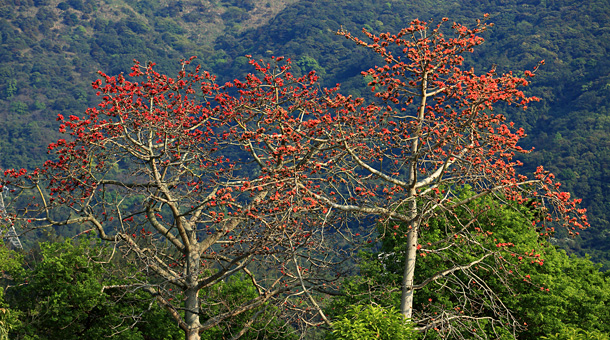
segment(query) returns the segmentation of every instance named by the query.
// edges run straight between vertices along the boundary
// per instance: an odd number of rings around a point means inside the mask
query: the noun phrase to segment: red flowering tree
[[[126,257],[142,264],[141,282],[133,285],[149,292],[172,313],[189,339],[234,317],[248,315],[244,330],[266,309],[287,316],[291,325],[310,325],[328,321],[312,292],[330,289],[338,274],[332,265],[356,249],[353,242],[374,234],[380,224],[388,227],[387,232],[404,237],[401,313],[421,330],[435,329],[448,335],[456,324],[475,333],[484,322],[515,323],[512,316],[473,268],[493,268],[494,278],[503,275],[504,257],[511,247],[510,240],[490,246],[481,239],[487,235],[484,225],[476,222],[481,210],[468,207],[484,195],[537,208],[543,218],[567,226],[570,231],[587,223],[583,212],[553,181],[553,176],[540,168],[531,180],[517,173],[515,154],[526,152],[516,144],[525,134],[492,110],[498,101],[524,108],[533,100],[520,90],[529,81],[512,73],[497,75],[494,68],[481,75],[463,67],[463,55],[484,41],[477,35],[488,27],[480,22],[474,30],[454,23],[452,37],[445,37],[440,27],[416,20],[397,34],[368,35],[369,43],[340,30],[342,36],[382,56],[385,64],[364,72],[377,100],[371,103],[341,95],[338,89],[318,89],[314,72],[297,79],[279,57],[269,63],[250,61],[259,73],[219,86],[208,73],[182,71],[175,80],[156,73],[152,67],[135,66],[131,75],[139,81],[103,75],[94,85],[104,97],[99,107],[89,109],[84,117],[60,117],[61,129],[72,134],[72,141],[60,140],[49,147],[58,157],[30,175],[19,171],[7,171],[11,186],[35,191],[40,202],[34,202],[17,218],[60,225],[74,223],[90,224],[103,239],[117,244]],[[239,271],[257,288],[257,297],[242,303],[218,301],[219,295],[205,294],[207,289]],[[436,315],[414,306],[414,292],[437,287],[459,298],[460,308]],[[415,274],[417,258],[431,254],[448,263],[424,278]],[[422,234],[435,233],[436,243],[422,244],[418,240]],[[470,249],[467,257],[451,256],[454,249]],[[59,220],[56,208],[70,209],[70,216]],[[442,229],[431,227],[431,221],[446,220]],[[526,70],[525,78],[535,74]]]
[[[101,239],[115,244],[123,257],[138,264],[141,272],[129,274],[130,284],[106,288],[114,289],[145,290],[170,312],[188,339],[199,339],[202,332],[240,320],[243,324],[230,335],[236,339],[271,316],[284,318],[284,328],[274,330],[278,338],[298,326],[306,327],[324,322],[324,315],[314,297],[313,291],[332,291],[338,276],[331,265],[341,257],[327,248],[329,237],[318,222],[318,214],[291,184],[293,180],[280,166],[272,167],[244,151],[248,144],[234,142],[235,134],[240,127],[236,118],[243,107],[253,111],[280,112],[287,110],[309,110],[312,101],[318,100],[314,73],[298,78],[287,73],[287,67],[257,66],[260,77],[251,74],[243,81],[236,80],[219,86],[212,75],[197,69],[188,73],[190,61],[184,61],[182,70],[175,79],[156,73],[152,64],[144,67],[136,63],[128,81],[123,75],[111,77],[104,74],[92,84],[102,98],[98,107],[88,109],[84,116],[58,117],[61,132],[69,133],[71,138],[51,144],[48,150],[57,157],[33,172],[7,170],[4,184],[33,197],[28,206],[12,219],[30,226],[81,224],[90,227]],[[255,288],[256,296],[242,301],[229,299],[218,291],[224,282],[234,275],[244,278]],[[251,101],[250,92],[256,92],[257,102]]]
[[[523,129],[514,129],[504,116],[493,112],[493,104],[500,102],[524,108],[536,97],[527,97],[519,88],[528,85],[528,80],[510,73],[498,75],[494,68],[481,75],[463,67],[464,54],[484,41],[478,34],[489,26],[480,22],[474,30],[458,24],[452,25],[453,35],[445,38],[441,24],[435,26],[416,20],[395,35],[365,33],[371,42],[367,43],[341,30],[339,34],[377,53],[385,60],[385,64],[362,73],[371,78],[370,86],[382,103],[374,109],[347,111],[336,119],[342,121],[341,127],[327,137],[331,143],[341,144],[340,150],[332,157],[337,161],[335,166],[349,171],[334,171],[332,183],[347,182],[343,195],[315,195],[336,209],[364,214],[375,214],[380,221],[406,237],[404,269],[401,286],[401,311],[405,317],[420,323],[421,329],[428,329],[442,325],[450,329],[450,319],[474,320],[470,325],[493,316],[505,321],[507,314],[501,302],[494,302],[494,296],[471,270],[488,258],[493,258],[500,269],[504,262],[501,255],[513,244],[501,242],[491,249],[481,244],[480,235],[485,232],[477,222],[477,214],[473,208],[469,216],[463,216],[468,203],[482,196],[492,194],[501,200],[533,205],[541,210],[546,220],[563,221],[570,231],[587,224],[583,209],[576,209],[577,200],[570,200],[570,194],[557,191],[559,184],[553,183],[553,175],[539,168],[531,180],[517,173],[515,168],[522,163],[515,159],[515,154],[527,152],[516,144],[525,135]],[[445,314],[444,319],[414,312],[413,298],[416,291],[432,285],[452,285],[452,294],[468,296],[475,289],[469,285],[454,285],[451,276],[480,284],[483,302],[477,303],[472,299],[464,299],[461,311]],[[429,254],[451,254],[455,247],[471,247],[472,253],[429,276],[414,281],[417,258]],[[446,229],[432,231],[443,235],[436,244],[419,244],[418,237],[430,231],[428,222],[432,219],[449,221]],[[460,195],[467,185],[474,194],[466,198]],[[525,70],[524,77],[534,77],[534,72]],[[464,310],[475,313],[463,315]]]
[[[382,56],[384,64],[363,72],[377,100],[373,103],[340,95],[336,89],[326,91],[320,100],[288,110],[251,110],[246,102],[238,108],[236,141],[248,145],[248,149],[262,166],[289,173],[292,188],[309,201],[311,209],[321,209],[320,222],[344,226],[342,235],[351,240],[376,231],[376,225],[387,225],[387,235],[406,237],[403,250],[404,266],[401,284],[401,313],[416,323],[421,331],[433,329],[448,335],[458,325],[473,332],[491,323],[497,326],[515,325],[516,320],[474,269],[488,267],[497,280],[511,264],[504,260],[513,243],[496,241],[490,248],[485,227],[477,219],[486,209],[470,209],[468,205],[485,195],[492,195],[501,201],[527,205],[536,209],[546,222],[553,222],[540,233],[549,233],[555,224],[566,226],[570,232],[587,224],[583,209],[576,209],[577,200],[570,200],[569,194],[560,192],[551,174],[539,168],[532,180],[517,173],[515,168],[521,165],[514,155],[527,152],[517,145],[525,134],[523,129],[516,129],[504,116],[493,111],[495,103],[503,103],[524,109],[538,98],[526,96],[521,90],[536,71],[525,71],[522,77],[511,73],[497,74],[495,68],[479,75],[472,69],[463,68],[464,55],[483,42],[479,34],[489,26],[480,22],[474,30],[454,23],[450,37],[444,35],[442,26],[416,20],[397,34],[374,34],[364,31],[370,42],[366,42],[344,31],[337,33]],[[413,296],[417,290],[442,288],[462,302],[458,309],[439,314],[416,309]],[[447,263],[425,278],[415,272],[418,257],[434,254]],[[437,233],[436,243],[420,244],[419,237],[427,233]],[[430,223],[444,219],[446,229],[432,229]],[[454,249],[469,249],[467,257],[454,256]],[[253,104],[262,96],[251,90],[247,96]],[[540,262],[534,253],[528,255]]]

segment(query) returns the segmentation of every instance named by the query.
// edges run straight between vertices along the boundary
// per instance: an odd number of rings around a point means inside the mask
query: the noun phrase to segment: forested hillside
[[[341,26],[353,31],[365,28],[371,31],[395,31],[412,18],[440,18],[446,16],[457,22],[472,21],[488,12],[495,27],[486,34],[486,43],[469,62],[479,70],[496,63],[504,70],[531,68],[543,58],[546,62],[530,91],[543,99],[523,115],[512,112],[510,118],[525,127],[529,137],[525,142],[537,150],[526,159],[526,167],[541,164],[557,174],[567,189],[583,199],[589,211],[592,228],[583,234],[583,242],[564,241],[575,251],[592,253],[598,261],[607,257],[610,207],[608,133],[610,120],[607,108],[610,65],[606,57],[610,42],[609,16],[610,6],[606,1],[495,1],[302,1],[292,4],[281,1],[186,1],[172,2],[136,1],[3,1],[0,10],[1,45],[0,90],[2,105],[0,116],[5,123],[0,126],[0,166],[33,168],[45,158],[47,144],[56,138],[56,113],[81,112],[95,101],[88,85],[98,69],[110,73],[128,71],[133,59],[156,62],[162,70],[170,70],[177,60],[196,54],[206,68],[226,79],[247,71],[245,53],[260,57],[283,55],[290,56],[301,70],[315,69],[327,85],[342,83],[343,89],[355,95],[361,95],[364,81],[358,73],[364,65],[374,66],[374,59],[362,51],[355,53],[345,41],[334,35]]]
[[[195,55],[211,70],[223,70],[228,62],[233,64],[222,50],[214,50],[213,42],[220,34],[234,34],[263,24],[291,1],[258,2],[246,0],[226,1],[110,1],[72,0],[65,2],[56,0],[26,1],[0,2],[0,85],[0,96],[2,103],[0,118],[5,123],[0,126],[0,167],[34,168],[46,157],[46,145],[56,138],[57,125],[54,120],[58,113],[81,112],[96,101],[90,85],[99,69],[110,74],[128,72],[135,59],[145,62],[154,61],[164,72],[175,71],[178,60]]]

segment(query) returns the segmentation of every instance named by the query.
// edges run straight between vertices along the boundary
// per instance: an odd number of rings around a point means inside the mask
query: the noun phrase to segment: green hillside
[[[179,60],[197,54],[208,69],[216,69],[228,62],[223,51],[214,51],[213,44],[218,35],[239,32],[263,24],[290,1],[276,1],[272,3],[243,0],[217,1],[111,1],[73,0],[62,2],[56,0],[28,1],[17,0],[0,2],[0,92],[0,120],[4,122],[0,127],[0,167],[36,167],[45,157],[46,145],[55,139],[57,127],[54,118],[60,113],[83,112],[86,107],[95,104],[95,93],[89,88],[99,69],[109,74],[128,73],[135,59],[145,62],[154,61],[163,72],[174,72]]]
[[[610,102],[610,62],[607,57],[610,46],[610,2],[602,0],[581,1],[575,0],[415,0],[411,1],[349,0],[238,0],[218,1],[196,0],[175,1],[71,0],[64,2],[53,0],[3,0],[0,6],[0,122],[0,167],[36,167],[46,156],[46,144],[57,138],[55,117],[59,114],[79,112],[96,103],[95,93],[88,87],[98,69],[110,74],[128,71],[133,59],[157,62],[161,71],[172,72],[179,59],[196,55],[205,68],[225,79],[250,71],[244,55],[251,54],[255,57],[290,56],[300,71],[316,70],[328,87],[340,82],[344,91],[356,95],[368,95],[359,72],[376,64],[375,58],[333,34],[341,27],[358,33],[362,27],[372,31],[397,31],[414,17],[423,19],[448,17],[453,21],[470,24],[488,12],[495,27],[485,34],[487,42],[466,62],[479,71],[497,63],[500,71],[531,69],[542,59],[546,61],[528,92],[543,99],[525,112],[507,111],[508,118],[525,128],[529,136],[524,142],[537,150],[524,158],[527,172],[539,164],[556,173],[566,189],[582,199],[588,209],[592,227],[577,240],[558,238],[557,242],[579,254],[590,253],[596,261],[610,261]]]

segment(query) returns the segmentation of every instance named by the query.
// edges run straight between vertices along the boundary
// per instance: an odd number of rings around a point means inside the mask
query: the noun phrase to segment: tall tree
[[[240,109],[246,114],[239,125],[243,130],[238,137],[247,142],[254,158],[292,172],[293,188],[310,201],[313,208],[322,206],[326,220],[345,227],[347,239],[363,234],[358,228],[372,234],[376,223],[390,225],[391,231],[407,237],[401,287],[401,312],[405,318],[414,320],[422,331],[442,327],[450,333],[452,324],[463,323],[474,333],[482,320],[494,320],[499,325],[515,322],[511,314],[489,289],[473,290],[470,283],[478,279],[471,269],[493,257],[499,266],[503,261],[499,253],[481,243],[471,228],[479,218],[476,211],[466,209],[467,217],[456,219],[457,213],[478,197],[489,195],[541,209],[544,219],[566,226],[570,233],[587,224],[583,209],[578,209],[568,193],[559,192],[553,176],[540,167],[531,179],[517,173],[516,168],[521,165],[514,155],[527,152],[516,144],[525,134],[523,129],[515,129],[503,115],[494,113],[493,104],[502,103],[524,108],[537,98],[526,96],[519,88],[528,85],[528,80],[512,73],[497,75],[494,68],[480,75],[464,67],[464,55],[483,42],[479,34],[490,26],[480,21],[473,30],[459,24],[452,25],[450,37],[444,35],[443,21],[437,25],[417,20],[396,34],[385,33],[378,35],[363,31],[371,42],[366,42],[344,31],[337,33],[383,57],[384,64],[364,72],[378,101],[366,104],[365,100],[342,96],[337,89],[325,90],[323,97],[307,110],[297,109],[286,112]],[[439,317],[414,308],[414,293],[431,285],[442,285],[459,274],[469,277],[453,293],[462,296],[471,314],[447,310]],[[463,247],[472,249],[473,256],[463,258],[445,257],[453,264],[415,282],[417,259],[430,253],[441,255]],[[430,231],[429,222],[431,218],[448,220],[447,227],[435,244],[420,244],[419,238]],[[461,193],[467,184],[475,194],[462,198]],[[495,245],[500,248],[511,247],[509,241]],[[524,77],[534,77],[534,72],[525,70]]]

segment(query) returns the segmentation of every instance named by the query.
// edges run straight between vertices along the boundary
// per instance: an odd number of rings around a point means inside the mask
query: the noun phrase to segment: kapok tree
[[[239,319],[245,324],[231,335],[234,340],[248,332],[258,319],[273,316],[285,317],[285,328],[275,329],[279,339],[297,326],[307,327],[325,321],[312,290],[331,290],[337,276],[329,266],[331,253],[326,247],[327,240],[319,224],[307,222],[318,212],[289,185],[293,180],[280,170],[272,169],[242,150],[248,145],[235,142],[237,108],[246,106],[253,111],[280,111],[287,102],[296,110],[308,110],[309,102],[316,99],[316,91],[306,95],[317,79],[313,73],[297,78],[277,68],[258,67],[260,78],[250,73],[244,81],[236,80],[220,86],[210,74],[197,68],[189,73],[190,61],[183,61],[182,70],[175,79],[155,72],[153,63],[145,67],[136,63],[128,80],[122,75],[111,77],[104,74],[92,85],[103,99],[98,107],[88,109],[84,116],[58,117],[61,132],[69,133],[70,137],[51,144],[48,151],[57,157],[33,172],[6,170],[4,184],[17,192],[13,197],[31,197],[27,206],[13,207],[12,221],[28,228],[77,224],[88,227],[119,250],[123,257],[138,264],[140,271],[125,278],[131,283],[104,289],[143,290],[169,311],[189,339],[199,339],[202,332]],[[231,301],[214,289],[238,273],[256,289],[255,297],[244,301]],[[260,96],[256,104],[249,99],[246,88]]]
[[[451,276],[464,275],[472,283],[479,279],[470,269],[490,257],[502,265],[502,251],[510,247],[511,243],[498,243],[494,250],[483,245],[477,235],[485,232],[477,222],[478,214],[474,208],[466,219],[463,214],[468,211],[468,203],[482,196],[492,194],[503,200],[530,205],[541,210],[544,220],[562,223],[570,232],[587,224],[583,209],[576,209],[577,200],[570,200],[570,194],[557,191],[559,184],[553,182],[553,175],[539,167],[532,180],[517,173],[515,168],[523,164],[514,155],[527,152],[516,144],[525,134],[523,129],[515,129],[504,116],[493,112],[493,105],[499,102],[525,109],[529,103],[539,99],[526,96],[519,88],[528,85],[528,80],[510,73],[498,75],[494,68],[481,75],[463,67],[464,54],[484,42],[478,34],[490,26],[479,21],[474,30],[454,23],[452,37],[444,37],[441,26],[416,20],[395,35],[365,33],[371,42],[367,43],[342,30],[339,34],[379,54],[386,63],[362,73],[371,78],[370,87],[384,105],[371,114],[369,110],[358,110],[335,118],[337,128],[327,135],[330,142],[341,145],[341,151],[334,159],[332,187],[339,189],[334,183],[342,180],[348,183],[342,190],[343,195],[319,196],[321,200],[340,210],[379,216],[379,220],[406,237],[401,306],[401,311],[406,318],[424,322],[420,326],[427,329],[446,324],[448,320],[477,320],[476,314],[486,319],[491,315],[505,321],[510,318],[510,312],[505,311],[501,302],[493,302],[494,296],[480,281],[483,302],[478,303],[472,298],[463,299],[461,312],[446,313],[444,320],[414,312],[414,292],[430,285],[440,287],[451,283]],[[415,270],[418,257],[430,253],[449,254],[456,248],[471,248],[472,254],[415,283]],[[432,219],[449,221],[436,244],[419,244],[419,236],[430,231],[428,222]],[[468,284],[457,284],[453,294],[467,296],[475,289]],[[468,198],[461,195],[466,186],[473,192]],[[524,77],[534,77],[534,72],[525,70]],[[463,314],[464,309],[476,315]]]
[[[255,159],[292,173],[292,187],[311,202],[311,207],[323,207],[322,223],[343,224],[342,234],[349,240],[365,234],[360,229],[373,234],[378,224],[388,225],[388,232],[404,236],[404,267],[401,285],[401,314],[417,323],[419,330],[436,329],[448,335],[454,325],[460,324],[474,332],[490,320],[502,326],[515,324],[515,319],[472,269],[484,262],[493,262],[498,269],[504,264],[502,252],[510,250],[511,242],[499,242],[491,248],[482,243],[480,236],[486,232],[484,226],[477,222],[482,209],[470,209],[468,204],[485,195],[493,195],[502,201],[510,201],[535,207],[546,222],[566,226],[570,232],[587,224],[583,209],[576,209],[578,200],[570,200],[570,194],[557,191],[560,185],[553,182],[553,175],[539,168],[532,179],[517,173],[516,168],[522,164],[514,155],[527,152],[517,144],[525,134],[523,129],[515,129],[502,114],[494,113],[493,108],[497,102],[524,108],[538,98],[526,96],[521,90],[529,81],[513,73],[497,74],[494,68],[478,76],[473,69],[465,68],[463,55],[484,42],[479,34],[490,25],[479,22],[474,30],[455,23],[450,38],[443,35],[442,20],[439,26],[417,20],[396,34],[385,33],[378,35],[363,31],[371,42],[366,42],[344,31],[337,33],[382,56],[384,64],[364,72],[377,101],[366,105],[365,100],[342,96],[335,89],[326,91],[316,105],[304,110],[298,108],[285,112],[239,109],[248,113],[240,124],[238,139],[247,144]],[[439,315],[429,314],[413,305],[416,290],[442,288],[452,284],[451,293],[460,298],[461,308]],[[433,253],[448,262],[428,277],[415,277],[417,258]],[[439,233],[436,243],[420,244],[419,237],[430,232]],[[431,230],[429,221],[446,220],[446,228]],[[469,257],[450,256],[454,249],[470,249]],[[534,77],[534,70],[523,72],[524,77]],[[473,290],[472,281],[482,288]],[[463,194],[466,188],[470,193],[466,198]]]

